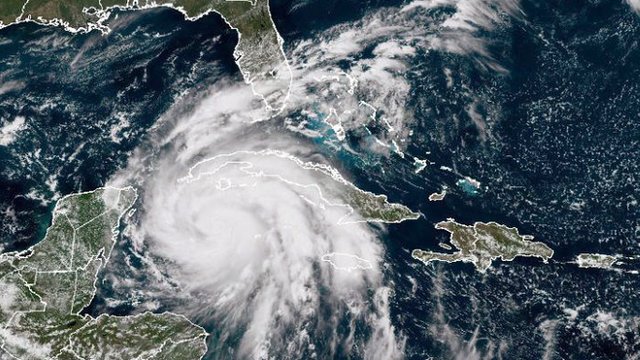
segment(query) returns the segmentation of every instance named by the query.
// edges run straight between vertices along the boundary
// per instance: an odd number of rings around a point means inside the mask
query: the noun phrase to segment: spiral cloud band
[[[239,337],[237,356],[251,358],[266,358],[276,349],[294,357],[314,354],[316,335],[329,336],[335,343],[325,348],[336,353],[353,351],[356,340],[348,333],[355,331],[356,322],[363,322],[377,337],[363,342],[364,356],[380,352],[396,353],[400,346],[388,319],[387,292],[382,284],[381,264],[382,249],[374,229],[364,222],[340,220],[354,215],[350,207],[340,202],[341,183],[329,176],[321,177],[315,170],[306,168],[292,156],[280,151],[238,151],[228,154],[218,155],[195,165],[186,176],[170,183],[160,178],[147,190],[143,226],[155,256],[169,260],[173,265],[173,276],[189,293],[204,296],[205,306],[201,303],[188,310],[194,318],[214,317],[221,331],[216,343],[222,351]],[[333,333],[339,322],[346,319],[351,323],[345,334]],[[322,308],[328,304],[333,311],[341,310],[346,313],[323,313]],[[377,300],[368,298],[367,289],[374,289]]]

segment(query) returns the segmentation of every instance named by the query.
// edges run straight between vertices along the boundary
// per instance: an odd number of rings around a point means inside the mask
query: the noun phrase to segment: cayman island
[[[184,317],[173,313],[145,313],[129,316],[102,315],[94,317],[81,313],[94,298],[98,273],[107,262],[115,242],[120,220],[132,206],[137,196],[134,189],[101,188],[91,192],[71,195],[58,201],[53,214],[52,223],[42,241],[27,250],[0,255],[0,353],[10,354],[10,358],[25,359],[200,359],[207,350],[205,340],[207,333]]]
[[[59,26],[70,32],[88,32],[96,30],[106,34],[110,31],[107,21],[114,10],[136,10],[160,7],[170,7],[179,11],[189,20],[195,20],[212,12],[220,14],[231,28],[238,32],[239,40],[234,52],[234,57],[245,81],[252,86],[254,94],[262,99],[267,109],[276,113],[283,109],[290,89],[291,71],[282,48],[283,41],[276,28],[270,13],[268,0],[175,0],[171,1],[139,0],[1,0],[0,5],[0,28],[23,22],[34,22],[42,25]]]
[[[434,261],[455,262],[464,262],[473,263],[478,271],[485,272],[491,266],[493,261],[499,258],[504,261],[513,261],[517,256],[536,257],[540,258],[546,263],[553,255],[553,250],[541,242],[534,242],[532,235],[520,235],[518,230],[493,222],[486,223],[476,222],[471,226],[458,223],[451,218],[446,221],[440,222],[434,226],[438,229],[447,230],[450,234],[450,242],[458,251],[451,253],[442,253],[416,249],[412,251],[412,257],[426,264]]]

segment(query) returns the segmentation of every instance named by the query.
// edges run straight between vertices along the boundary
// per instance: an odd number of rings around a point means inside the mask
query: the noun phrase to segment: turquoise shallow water
[[[311,128],[324,134],[314,141],[318,152],[332,160],[363,189],[383,193],[425,215],[421,220],[390,226],[385,236],[385,276],[394,289],[391,305],[393,327],[406,341],[406,358],[472,358],[541,359],[547,351],[552,358],[629,359],[640,351],[639,275],[629,273],[639,267],[629,258],[620,266],[624,271],[585,270],[568,263],[579,251],[629,255],[640,254],[639,193],[637,182],[640,165],[639,91],[640,81],[639,19],[620,0],[589,3],[524,1],[520,4],[524,17],[486,33],[492,55],[507,71],[493,72],[480,69],[476,58],[435,51],[419,53],[403,75],[412,84],[408,106],[417,122],[407,152],[435,163],[416,175],[413,163],[394,154],[387,157],[365,152],[374,140],[365,131],[347,137],[352,153],[337,145],[334,132],[318,118],[311,120]],[[7,249],[24,248],[41,238],[56,196],[100,186],[125,163],[152,124],[171,106],[173,97],[184,90],[199,91],[224,76],[241,80],[231,54],[236,37],[216,15],[186,23],[178,13],[164,8],[141,13],[123,13],[124,22],[106,39],[93,34],[73,36],[56,29],[26,24],[0,31],[0,80],[18,85],[12,90],[0,94],[0,118],[5,122],[24,115],[27,127],[10,146],[0,146],[0,213],[5,214],[0,226],[0,239]],[[554,248],[555,257],[548,265],[534,259],[518,259],[509,263],[496,262],[486,275],[477,273],[470,264],[441,264],[426,266],[411,259],[409,253],[414,247],[442,251],[436,244],[448,241],[447,233],[435,230],[432,224],[450,217],[467,224],[476,221],[494,221],[515,227]],[[350,22],[385,4],[353,2],[274,2],[272,12],[287,44],[341,22]],[[104,281],[89,312],[127,314],[136,311],[132,302],[114,305],[104,299],[128,296],[108,281]],[[471,101],[486,121],[486,134],[474,123],[467,110]],[[428,202],[426,196],[445,187],[449,190],[443,202]],[[483,183],[480,191],[464,179],[466,175]],[[205,319],[201,322],[214,334],[218,325]],[[453,85],[449,89],[445,68],[453,72]],[[176,304],[166,302],[159,309],[172,309]],[[120,112],[129,122],[119,124]],[[433,14],[434,19],[453,10]],[[324,344],[319,330],[317,344]],[[362,57],[373,56],[371,48]]]

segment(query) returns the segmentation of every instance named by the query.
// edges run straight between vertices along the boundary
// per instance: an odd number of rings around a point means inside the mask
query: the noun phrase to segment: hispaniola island
[[[523,359],[632,360],[640,356],[640,0],[547,1],[534,0],[0,0],[0,360],[211,360],[332,359],[375,360]]]

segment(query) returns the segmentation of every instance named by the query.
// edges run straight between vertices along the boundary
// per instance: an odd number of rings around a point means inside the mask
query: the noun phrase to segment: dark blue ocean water
[[[580,269],[565,263],[581,251],[631,255],[639,252],[640,222],[638,178],[640,162],[640,120],[638,91],[640,83],[640,21],[623,3],[602,1],[588,4],[581,2],[522,2],[526,20],[514,22],[512,26],[494,34],[494,56],[509,72],[499,76],[475,68],[472,59],[430,52],[412,70],[416,118],[422,122],[424,138],[413,142],[415,154],[423,147],[432,150],[431,161],[452,167],[482,182],[482,192],[472,197],[459,190],[439,204],[412,201],[438,190],[438,183],[452,186],[451,174],[427,170],[424,181],[416,180],[407,168],[400,176],[412,184],[430,184],[424,189],[409,191],[404,202],[422,210],[430,223],[451,216],[462,222],[495,221],[519,228],[521,233],[531,234],[555,249],[554,261],[545,266],[531,259],[496,265],[485,277],[473,272],[471,265],[438,265],[427,269],[400,262],[396,274],[412,274],[421,284],[414,296],[399,296],[396,311],[411,333],[409,345],[417,359],[424,356],[421,333],[432,333],[427,338],[445,358],[455,347],[437,338],[447,330],[435,318],[418,314],[439,314],[439,303],[458,339],[471,340],[476,330],[480,353],[498,353],[499,344],[509,344],[505,358],[540,359],[548,343],[552,345],[553,358],[626,358],[640,350],[638,291],[640,281],[635,274]],[[428,224],[408,223],[394,227],[389,237],[396,256],[408,259],[407,248],[425,247],[437,250],[437,242],[446,240],[446,234],[434,232]],[[459,75],[456,84],[465,84],[481,102],[480,112],[494,118],[487,122],[488,134],[484,139],[460,105],[467,103],[463,89],[445,90],[442,69],[445,65]],[[627,319],[604,330],[594,318],[598,311]],[[545,339],[541,328],[551,328],[552,342]],[[406,292],[413,285],[399,275],[399,280]],[[441,84],[441,92],[428,91],[434,83]],[[580,309],[574,320],[567,309]],[[450,119],[454,115],[463,120],[455,125]],[[631,269],[639,265],[630,261]]]
[[[197,22],[186,22],[178,12],[161,9],[135,13],[120,13],[113,19],[114,31],[106,37],[96,33],[73,35],[56,28],[25,24],[9,27],[0,32],[0,75],[3,83],[16,84],[15,90],[0,94],[0,118],[6,122],[22,116],[26,119],[26,130],[8,147],[0,146],[0,208],[3,212],[8,209],[15,214],[15,221],[3,221],[0,227],[0,241],[8,250],[28,246],[42,237],[49,223],[54,198],[69,193],[93,189],[104,184],[115,171],[126,163],[128,153],[134,149],[148,129],[173,102],[174,97],[187,89],[194,91],[216,81],[220,73],[232,75],[238,71],[231,55],[237,37],[236,33],[226,28],[220,17],[212,16]],[[117,127],[121,119],[127,119],[123,126]]]
[[[411,359],[483,356],[510,359],[540,359],[549,348],[552,358],[591,359],[621,359],[640,352],[640,276],[621,271],[584,270],[567,263],[580,251],[629,255],[640,254],[640,225],[638,177],[640,170],[640,19],[622,1],[523,1],[521,7],[525,16],[487,34],[493,56],[507,71],[501,74],[480,69],[475,58],[432,51],[419,54],[405,75],[412,87],[409,104],[418,123],[408,153],[421,155],[430,150],[429,161],[456,169],[458,174],[431,167],[416,175],[412,165],[394,155],[371,163],[322,149],[341,169],[351,172],[361,188],[382,193],[424,214],[423,220],[390,226],[386,239],[388,275],[395,285],[392,311],[395,328],[407,337],[406,356]],[[0,146],[0,210],[13,209],[16,220],[2,219],[0,240],[8,249],[23,248],[38,241],[48,225],[54,196],[99,187],[122,165],[160,115],[170,107],[177,93],[207,88],[222,75],[240,77],[231,54],[237,37],[215,14],[194,22],[186,22],[175,10],[159,9],[137,13],[119,13],[113,33],[106,37],[95,34],[73,36],[57,29],[24,24],[0,31],[0,81],[18,83],[16,89],[0,95],[0,118],[4,121],[23,115],[29,128],[9,147]],[[432,224],[449,217],[464,223],[495,221],[517,228],[554,248],[556,254],[549,265],[528,258],[495,265],[483,276],[469,264],[444,264],[425,266],[410,259],[413,248],[439,249],[436,244],[447,240],[447,234],[434,229]],[[357,19],[373,9],[394,3],[341,1],[311,2],[273,1],[271,11],[287,44],[336,24]],[[487,121],[485,134],[476,127],[464,107],[474,98]],[[109,308],[99,297],[88,311],[125,314],[134,310],[130,305]],[[456,186],[463,173],[483,183],[475,196]],[[451,191],[443,202],[427,202],[427,196],[445,186]],[[118,112],[130,120],[112,140]],[[454,71],[453,88],[446,88],[445,67]],[[603,328],[601,318],[612,318]]]

